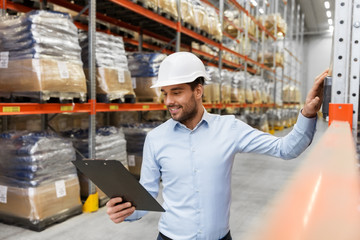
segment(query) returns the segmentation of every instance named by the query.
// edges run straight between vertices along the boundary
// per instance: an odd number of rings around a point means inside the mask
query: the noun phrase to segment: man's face
[[[186,123],[194,119],[198,111],[198,108],[195,96],[196,89],[194,92],[191,88],[189,84],[179,84],[177,85],[167,86],[160,88],[164,96],[164,102],[168,109],[173,119],[182,123],[186,125]]]

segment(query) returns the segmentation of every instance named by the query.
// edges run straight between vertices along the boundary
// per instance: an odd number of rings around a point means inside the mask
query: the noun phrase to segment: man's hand
[[[135,207],[131,207],[131,203],[130,202],[122,203],[121,204],[122,200],[123,199],[121,197],[113,198],[108,201],[106,205],[107,207],[107,213],[112,221],[115,223],[120,223],[124,221],[126,217],[130,216],[135,211]]]
[[[303,110],[302,108],[302,113],[305,117],[310,118],[312,118],[316,116],[318,111],[319,111],[323,100],[323,92],[324,80],[328,73],[329,69],[327,69],[321,74],[315,78],[315,80],[314,84],[312,88],[308,93],[305,103]]]

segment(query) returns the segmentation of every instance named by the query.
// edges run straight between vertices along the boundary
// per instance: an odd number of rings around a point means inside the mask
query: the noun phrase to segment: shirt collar
[[[193,130],[197,129],[198,127],[204,123],[205,126],[209,126],[211,118],[211,114],[207,112],[207,111],[203,106],[204,111],[203,115],[200,121],[197,125]],[[176,127],[180,127],[188,129],[186,127],[186,126],[179,122],[175,120],[171,119],[172,128],[175,130]]]

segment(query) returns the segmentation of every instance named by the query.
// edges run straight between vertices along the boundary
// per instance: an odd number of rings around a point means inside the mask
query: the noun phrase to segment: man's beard
[[[192,96],[189,102],[185,105],[185,109],[183,105],[170,105],[169,104],[168,109],[174,106],[182,108],[181,109],[181,113],[179,116],[175,116],[171,115],[171,116],[173,119],[182,123],[186,122],[192,119],[196,116],[198,110],[194,96]]]

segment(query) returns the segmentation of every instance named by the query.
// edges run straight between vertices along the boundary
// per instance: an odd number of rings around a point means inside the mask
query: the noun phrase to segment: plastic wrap
[[[120,99],[125,103],[125,96],[130,95],[134,96],[135,94],[132,84],[131,75],[128,69],[128,63],[125,51],[122,37],[107,34],[98,32],[96,34],[95,58],[96,66],[96,93],[105,95],[108,102],[116,99]],[[82,54],[81,54],[85,69],[85,74],[89,80],[88,65],[88,58],[89,54],[88,49],[88,32],[83,31],[79,33],[80,46],[82,47]]]
[[[183,21],[192,25],[193,26],[195,26],[194,10],[193,9],[192,0],[182,0],[181,3],[181,15],[182,21]]]
[[[247,73],[243,71],[239,72],[235,72],[232,80],[233,84],[237,86],[238,90],[238,99],[239,103],[246,103],[245,88],[245,81],[249,81],[246,79],[249,79],[250,76]]]
[[[158,0],[158,4],[160,11],[170,15],[172,17],[176,19],[178,17],[177,4],[177,0]]]
[[[128,166],[127,165],[126,140],[122,129],[114,127],[101,127],[96,130],[96,135],[95,140],[96,144],[95,149],[96,154],[95,158],[98,159],[113,160],[117,160],[121,162],[124,166]],[[63,136],[72,140],[74,146],[85,158],[89,158],[88,149],[88,130],[78,129],[80,130],[72,130],[64,132]],[[82,160],[82,156],[77,155],[78,160]]]
[[[0,50],[2,57],[2,65],[0,69],[0,95],[6,97],[10,97],[10,95],[37,98],[41,100],[49,100],[50,96],[62,99],[69,99],[80,98],[80,100],[85,101],[86,95],[86,82],[80,57],[81,49],[78,42],[77,33],[77,28],[72,22],[68,14],[40,10],[32,11],[19,17],[3,17],[0,22]]]
[[[45,132],[28,132],[16,132],[4,133],[0,135],[1,146],[0,151],[0,182],[9,186],[24,187],[35,187],[45,183],[61,179],[65,176],[77,173],[70,161],[75,160],[75,151],[70,142],[61,138],[54,134]]]
[[[219,69],[215,67],[211,67],[207,66],[206,69],[207,72],[210,77],[210,80],[205,82],[207,83],[204,85],[204,89],[203,102],[219,103],[220,101],[220,78]]]
[[[76,174],[72,174],[65,179],[47,183],[37,187],[29,187],[27,188],[11,186],[7,186],[0,183],[0,187],[5,188],[6,186],[6,192],[1,193],[7,197],[2,197],[0,203],[0,220],[6,223],[16,223],[16,224],[33,230],[40,231],[44,229],[53,223],[60,222],[72,216],[82,213],[82,206],[79,193],[79,182]]]
[[[147,101],[160,103],[162,100],[162,96],[160,88],[150,88],[152,85],[156,83],[157,79],[157,77],[136,77],[135,80],[136,83],[134,89],[137,99],[137,101],[141,102],[145,102]]]
[[[165,54],[157,53],[141,53],[136,52],[132,53],[127,53],[129,67],[132,77],[154,77],[158,76],[158,72],[160,65],[160,63],[164,60],[166,56]]]
[[[161,123],[147,123],[145,124],[127,124],[123,125],[124,132],[127,143],[128,163],[129,167],[129,171],[133,174],[138,177],[140,176],[142,160],[143,148],[145,140],[147,133],[160,124]]]
[[[75,160],[75,151],[71,142],[61,138],[55,134],[46,132],[8,132],[0,135],[0,187],[2,190],[0,194],[0,220],[10,223],[16,223],[22,226],[35,230],[42,230],[54,222],[65,219],[82,211],[82,206],[80,200],[79,184],[76,173],[76,169],[71,161]]]

